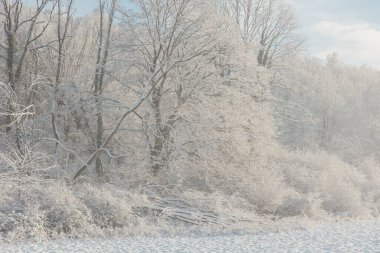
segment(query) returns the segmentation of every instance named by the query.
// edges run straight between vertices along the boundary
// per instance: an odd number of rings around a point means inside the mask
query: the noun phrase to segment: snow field
[[[141,237],[75,240],[65,240],[43,243],[27,243],[15,245],[4,245],[0,246],[0,253],[6,253],[21,252],[40,253],[57,252],[61,253],[76,252],[93,253],[110,252],[114,253],[119,252],[231,252],[323,252],[340,252],[344,253],[357,252],[380,252],[380,220],[367,220],[363,221],[341,222],[319,225],[307,230],[297,230],[279,233],[271,233],[267,234],[263,233],[254,235],[233,235],[201,236],[155,237]]]

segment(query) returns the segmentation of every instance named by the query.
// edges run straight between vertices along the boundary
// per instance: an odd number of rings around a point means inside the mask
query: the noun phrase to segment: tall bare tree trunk
[[[38,18],[50,0],[38,0],[30,17],[24,19],[23,4],[22,0],[0,0],[1,7],[0,14],[3,18],[3,28],[5,36],[5,46],[0,41],[1,48],[6,49],[6,57],[8,81],[12,91],[15,95],[15,99],[17,100],[19,93],[18,88],[20,81],[26,55],[32,43],[42,36],[48,26],[51,16],[47,22],[43,26],[42,30],[38,32],[35,30]],[[15,126],[15,142],[19,152],[22,156],[24,154],[24,150],[22,146],[22,118],[18,119],[14,118],[15,109],[13,103],[18,101],[8,100],[7,104],[8,114],[6,117],[6,133],[9,134],[12,129],[13,122]],[[22,35],[23,39],[18,42],[17,37],[21,26],[25,26],[27,23],[28,25],[27,33]]]
[[[13,68],[14,63],[15,45],[15,38],[13,30],[14,30],[13,25],[14,27],[13,21],[10,15],[11,15],[9,10],[8,9],[9,16],[7,16],[7,22],[5,26],[4,24],[5,35],[6,33],[7,53],[7,58],[6,60],[7,64],[8,84],[10,85],[12,92],[15,92],[15,86]],[[13,120],[12,121],[12,117],[11,112],[15,111],[10,100],[8,100],[7,105],[9,113],[6,117],[6,134],[10,133],[12,129],[11,125]]]
[[[94,91],[96,107],[97,128],[96,133],[96,149],[99,149],[103,143],[104,128],[103,115],[103,97],[104,87],[105,65],[106,67],[109,51],[111,34],[114,16],[116,10],[116,6],[117,0],[112,0],[111,7],[109,11],[108,27],[106,31],[104,31],[104,17],[105,1],[99,0],[100,21],[99,34],[98,33],[99,40],[97,56],[96,64],[96,68],[94,82]],[[105,178],[106,176],[103,167],[100,154],[96,158],[95,166],[97,173],[100,178]],[[103,40],[105,35],[105,41]]]
[[[152,168],[152,172],[153,176],[157,177],[161,168],[161,155],[163,147],[163,139],[160,132],[162,119],[161,120],[160,104],[161,98],[159,90],[155,89],[152,94],[152,105],[154,121],[155,126],[157,130],[155,132],[153,138],[154,139],[153,144],[150,149],[150,160]]]
[[[56,120],[57,102],[59,99],[59,95],[58,95],[60,87],[62,80],[62,71],[64,63],[64,52],[63,52],[69,26],[72,13],[71,14],[71,9],[73,0],[68,0],[68,6],[66,12],[65,24],[62,32],[62,22],[61,17],[63,13],[61,8],[62,0],[57,0],[58,14],[57,30],[58,48],[57,67],[56,71],[55,82],[54,93],[52,101],[51,116],[52,127],[55,140],[56,140],[55,153],[56,162],[58,162],[58,144],[60,141],[60,137],[58,129]]]
[[[171,115],[164,123],[163,121],[160,107],[162,95],[160,89],[152,92],[152,106],[154,121],[155,126],[156,130],[153,137],[153,145],[150,146],[150,161],[152,169],[152,175],[156,178],[160,172],[166,164],[169,155],[170,133],[175,121],[175,114]]]

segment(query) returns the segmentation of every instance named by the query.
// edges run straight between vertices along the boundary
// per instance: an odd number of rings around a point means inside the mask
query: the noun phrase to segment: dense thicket
[[[29,6],[21,0],[1,0],[0,9],[2,26],[0,48],[0,234],[3,239],[48,238],[97,235],[118,231],[129,234],[138,234],[168,228],[176,221],[194,224],[220,224],[227,221],[247,222],[260,216],[269,218],[304,217],[319,219],[331,216],[366,217],[377,216],[380,209],[380,166],[377,161],[379,104],[378,100],[380,72],[367,67],[346,66],[333,54],[324,65],[315,59],[302,59],[297,51],[301,43],[296,33],[296,22],[292,8],[280,0],[237,0],[215,1],[185,0],[137,0],[132,2],[132,10],[124,9],[117,0],[100,0],[96,11],[84,17],[76,17],[72,0],[39,1]]]

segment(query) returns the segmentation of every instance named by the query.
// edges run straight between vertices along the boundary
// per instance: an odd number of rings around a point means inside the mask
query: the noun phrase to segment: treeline
[[[278,99],[275,103],[280,115],[285,116],[282,130],[281,139],[293,149],[321,149],[331,151],[346,161],[356,165],[364,157],[377,155],[379,144],[378,123],[380,104],[377,99],[380,91],[377,87],[380,79],[380,74],[378,70],[367,66],[349,66],[341,62],[337,54],[330,54],[326,60],[326,64],[321,64],[317,59],[310,59],[302,60],[294,57],[289,64],[295,66],[287,69],[287,73],[283,75],[282,84],[286,87],[292,87],[292,89],[276,88],[275,94]]]
[[[274,217],[304,216],[318,218],[330,215],[367,216],[376,215],[380,181],[367,176],[377,172],[375,159],[349,164],[341,154],[341,144],[336,140],[347,140],[357,128],[350,124],[351,132],[345,131],[355,115],[351,98],[361,102],[354,82],[363,82],[362,88],[375,84],[378,72],[368,69],[353,69],[336,65],[332,59],[326,66],[311,60],[299,60],[298,51],[302,41],[296,32],[297,25],[293,9],[282,0],[236,0],[214,1],[186,0],[135,0],[129,9],[116,0],[99,0],[97,10],[84,17],[75,16],[74,0],[40,0],[27,6],[23,0],[1,0],[1,69],[0,118],[1,123],[0,166],[0,231],[3,237],[11,240],[23,238],[96,235],[118,228],[127,233],[140,233],[171,224],[161,223],[166,212],[149,211],[149,196],[169,197],[192,203],[194,210],[208,210],[220,215],[233,213],[242,220],[265,214]],[[341,159],[325,153],[333,150]],[[372,108],[375,113],[377,104],[374,99]],[[347,110],[346,104],[351,104],[353,111]],[[353,89],[345,88],[348,81]]]
[[[257,85],[256,64],[269,68],[282,56],[294,52],[299,45],[293,34],[295,27],[292,9],[280,1],[228,1],[215,3],[198,1],[134,1],[132,11],[122,8],[117,1],[100,1],[97,11],[83,18],[75,17],[73,1],[39,1],[30,6],[20,1],[2,1],[3,43],[3,110],[2,127],[9,142],[14,144],[21,158],[26,154],[37,138],[53,157],[55,162],[62,168],[79,166],[70,181],[75,181],[89,168],[94,165],[98,177],[107,180],[109,172],[105,170],[111,160],[125,160],[143,163],[150,167],[150,174],[156,178],[167,165],[180,147],[175,147],[176,140],[173,134],[177,129],[192,124],[181,114],[190,112],[201,96],[212,90],[212,86],[220,86],[220,92],[224,93],[223,87],[234,75],[247,83],[246,88],[256,102],[265,100],[267,81],[262,81],[263,85]],[[254,48],[260,48],[255,54]],[[198,109],[207,111],[207,107]],[[71,152],[69,160],[66,154]],[[74,150],[68,151],[67,146]]]

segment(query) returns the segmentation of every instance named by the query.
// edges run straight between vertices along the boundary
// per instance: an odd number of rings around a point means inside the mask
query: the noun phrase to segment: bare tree
[[[100,148],[103,142],[104,125],[103,124],[103,101],[104,83],[105,69],[107,62],[109,53],[111,38],[112,27],[114,19],[116,8],[117,0],[112,0],[108,15],[108,21],[106,29],[104,20],[106,0],[99,0],[99,12],[100,16],[98,32],[98,47],[96,59],[96,68],[93,86],[94,88],[94,92],[96,107],[97,128],[96,133],[96,149]],[[100,155],[98,155],[96,159],[96,170],[99,177],[104,178],[105,174],[103,168]]]
[[[47,28],[51,17],[50,14],[48,20],[38,20],[41,14],[50,1],[48,0],[36,1],[35,6],[30,16],[25,14],[24,11],[25,7],[23,5],[22,0],[17,0],[13,1],[7,0],[1,0],[2,8],[0,14],[2,17],[3,28],[5,36],[5,44],[1,45],[6,54],[1,57],[6,59],[6,66],[8,78],[8,82],[15,91],[15,86],[20,79],[22,73],[22,69],[26,55],[30,48],[31,44],[41,37]],[[36,30],[37,26],[41,29]]]
[[[1,21],[3,28],[5,43],[0,45],[5,53],[0,56],[6,61],[6,70],[9,84],[11,89],[16,95],[16,98],[19,94],[18,87],[21,77],[24,64],[24,61],[32,43],[40,38],[48,27],[52,12],[45,21],[39,19],[44,9],[48,6],[49,0],[37,0],[29,16],[27,13],[27,8],[24,7],[22,0],[16,0],[12,1],[8,0],[0,0],[1,7],[0,11]],[[22,135],[21,130],[20,121],[16,121],[15,127],[16,131],[15,138],[17,146],[21,147],[21,142]],[[11,122],[15,122],[12,118],[13,113],[10,113],[6,118],[6,133],[11,132]],[[9,111],[14,111],[11,100],[8,103]],[[22,149],[18,150],[22,154]]]
[[[35,115],[34,105],[26,105],[18,103],[18,98],[11,85],[2,83],[0,81],[0,116],[5,116],[12,121],[7,121],[5,125],[0,125],[0,128],[8,128],[16,124],[16,129],[19,129],[16,134],[21,134],[22,122],[27,118]],[[17,151],[19,156],[23,156],[25,154],[25,150],[23,144],[21,140],[21,136],[16,136],[16,145]]]
[[[268,0],[264,10],[262,23],[259,30],[259,46],[258,63],[263,66],[271,67],[274,61],[277,59],[294,52],[298,49],[302,42],[294,33],[296,28],[296,24],[295,20],[294,11],[290,6],[278,0]]]
[[[202,10],[205,4],[200,1],[188,0],[167,0],[163,1],[153,0],[138,0],[137,4],[141,11],[138,17],[138,26],[130,25],[132,36],[131,47],[135,49],[136,60],[134,64],[143,76],[148,77],[163,67],[168,71],[161,71],[157,77],[153,90],[149,99],[150,107],[149,116],[141,120],[150,119],[144,124],[150,126],[146,136],[149,148],[150,165],[152,169],[152,175],[158,176],[163,167],[167,164],[167,159],[170,153],[170,134],[179,117],[178,113],[181,107],[187,102],[198,83],[195,79],[189,82],[189,78],[197,74],[203,65],[195,61],[204,56],[213,49],[213,43],[211,30],[207,30],[205,19],[206,13]]]
[[[57,52],[57,64],[56,71],[54,88],[54,92],[52,102],[51,114],[52,126],[53,131],[55,140],[57,141],[55,150],[57,157],[58,147],[58,143],[60,140],[59,132],[58,129],[56,119],[57,102],[59,99],[59,95],[58,95],[60,87],[62,80],[63,69],[65,62],[65,46],[68,35],[68,31],[69,27],[72,17],[72,10],[73,0],[68,0],[66,10],[62,10],[63,0],[57,0],[57,41],[58,45]],[[62,16],[65,16],[63,21]]]
[[[136,102],[120,116],[114,127],[110,133],[101,145],[96,151],[92,153],[88,159],[73,176],[72,183],[76,183],[77,179],[85,172],[92,163],[100,154],[106,152],[109,156],[111,155],[108,149],[107,150],[107,145],[109,145],[111,141],[119,130],[122,124],[127,117],[138,109],[149,96],[157,83],[163,78],[156,79],[158,75],[162,71],[166,72],[169,70],[164,70],[160,68],[153,74],[148,82],[147,88],[142,94]]]
[[[225,0],[224,6],[231,19],[235,21],[240,31],[242,39],[245,43],[254,45],[258,50],[258,54],[257,58],[259,65],[270,68],[274,62],[276,60],[297,50],[300,46],[302,42],[295,33],[296,27],[296,21],[293,8],[281,0]]]
[[[229,14],[229,18],[237,24],[240,29],[242,38],[245,43],[250,44],[254,42],[257,38],[257,34],[258,34],[262,17],[262,13],[264,6],[265,0],[229,0],[222,2],[222,11],[227,9],[227,14]]]

